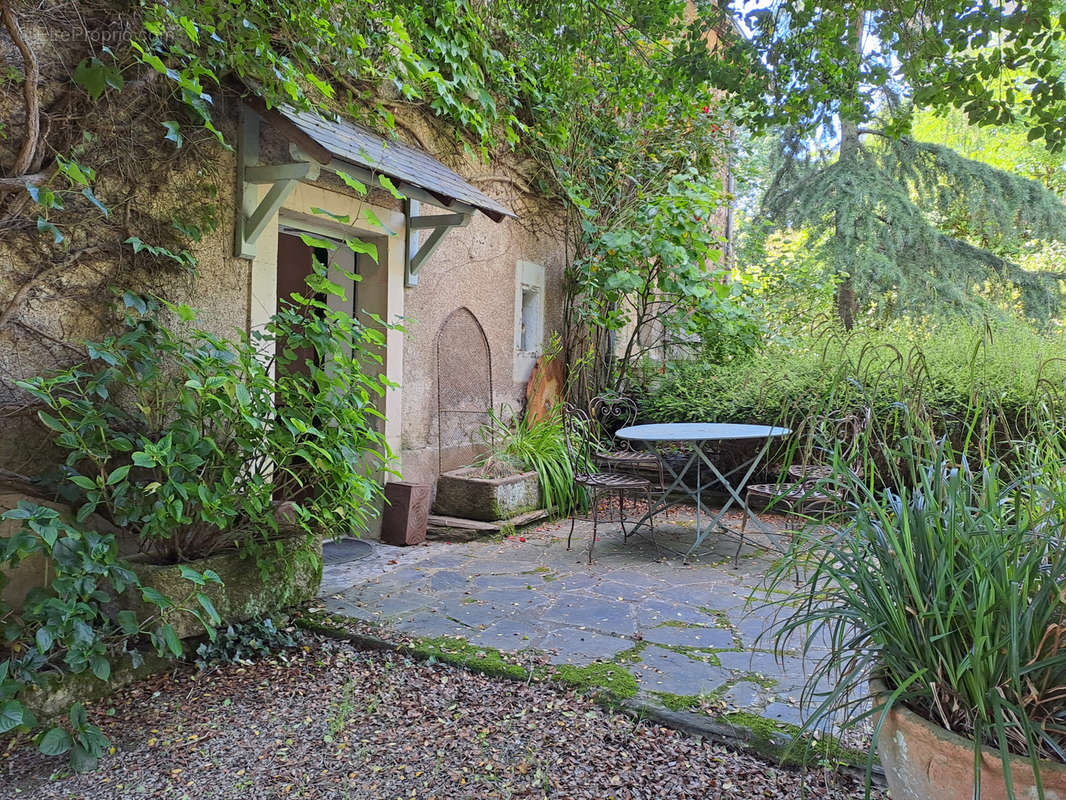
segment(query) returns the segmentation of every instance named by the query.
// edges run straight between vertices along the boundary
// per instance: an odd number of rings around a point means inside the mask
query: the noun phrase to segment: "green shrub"
[[[259,620],[251,620],[218,630],[215,637],[198,645],[195,660],[197,666],[202,670],[221,663],[249,665],[257,659],[297,646],[297,640],[288,629],[279,630],[270,617]]]
[[[0,602],[0,735],[30,731],[38,724],[21,699],[24,691],[56,676],[89,672],[103,682],[121,658],[137,666],[144,648],[177,658],[184,650],[167,616],[180,611],[200,618],[213,641],[219,617],[202,587],[219,576],[181,565],[180,572],[190,585],[186,598],[169,598],[140,582],[119,560],[115,536],[98,534],[88,523],[94,515],[138,536],[142,551],[161,563],[188,561],[234,546],[252,556],[278,544],[282,523],[305,537],[358,533],[365,528],[381,489],[377,477],[390,460],[374,401],[388,388],[386,380],[367,374],[362,365],[381,361],[382,334],[329,307],[327,296],[344,294],[319,268],[308,279],[309,297],[295,294],[262,331],[231,341],[196,328],[193,310],[126,293],[121,331],[88,347],[89,361],[72,369],[18,383],[44,406],[39,416],[68,456],[48,484],[75,509],[69,518],[48,507],[25,502],[3,516],[21,522],[21,531],[0,541],[0,566],[11,566],[36,553],[48,561],[49,585],[29,592],[20,610]],[[108,742],[75,703],[66,721],[36,735],[39,749],[50,756],[68,753],[75,768],[90,768]],[[116,608],[118,596],[131,587],[159,611],[146,620]],[[208,654],[251,644],[238,634]]]
[[[786,344],[772,344],[748,359],[717,365],[699,361],[674,362],[640,397],[641,419],[660,421],[702,421],[783,424],[801,432],[816,418],[871,410],[884,411],[902,400],[918,402],[938,417],[941,432],[954,432],[979,409],[981,433],[993,433],[996,441],[1006,441],[1023,433],[1048,409],[1062,409],[1066,390],[1066,343],[1061,336],[1039,335],[1020,322],[979,325],[960,319],[922,325],[900,322],[884,329],[858,331],[849,336],[833,332]]]
[[[150,587],[142,587],[136,575],[119,561],[116,537],[72,524],[52,508],[22,501],[17,507],[4,513],[3,519],[19,521],[22,527],[14,535],[0,539],[0,565],[15,566],[33,554],[44,557],[51,579],[47,586],[31,589],[19,610],[0,599],[0,619],[3,623],[0,650],[0,737],[32,730],[39,724],[25,703],[27,690],[46,686],[52,678],[66,674],[91,673],[96,679],[107,682],[116,663],[128,661],[135,669],[143,663],[143,649],[152,649],[159,655],[181,656],[182,645],[167,617],[176,612],[191,614],[201,620],[210,637],[219,618],[208,596],[199,590],[209,582],[221,582],[216,573],[182,568],[182,576],[189,581],[186,597],[169,599]],[[39,748],[45,755],[68,755],[73,768],[80,770],[93,768],[108,743],[101,731],[88,720],[82,704],[74,702],[65,721],[55,721],[35,736]],[[111,606],[128,589],[139,590],[145,603],[158,609],[153,615],[139,620],[131,610],[115,611]],[[5,579],[0,573],[0,589]]]
[[[381,488],[376,477],[390,457],[378,424],[381,416],[373,404],[387,386],[363,370],[362,363],[380,362],[381,334],[328,307],[325,296],[342,292],[321,275],[311,275],[312,297],[294,296],[262,331],[231,341],[195,327],[196,314],[188,307],[163,304],[126,293],[123,331],[88,346],[90,362],[56,374],[18,384],[47,407],[39,417],[56,434],[55,443],[68,453],[56,490],[78,509],[78,522],[95,513],[139,537],[142,550],[161,563],[188,561],[234,546],[253,548],[277,534],[276,500],[294,500],[284,521],[310,535],[351,534],[364,529]],[[177,324],[167,325],[164,311],[177,315]]]

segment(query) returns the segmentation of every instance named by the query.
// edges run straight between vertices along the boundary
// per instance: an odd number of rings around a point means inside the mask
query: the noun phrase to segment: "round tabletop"
[[[619,429],[614,435],[621,438],[644,441],[701,441],[758,439],[788,435],[792,430],[783,427],[743,424],[721,423],[656,423],[630,426]]]

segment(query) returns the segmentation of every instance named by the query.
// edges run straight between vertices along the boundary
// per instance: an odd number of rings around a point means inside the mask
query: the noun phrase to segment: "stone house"
[[[310,265],[311,249],[299,239],[300,232],[341,240],[354,235],[377,246],[378,262],[341,246],[330,254],[362,277],[352,291],[353,311],[401,323],[404,329],[387,331],[384,375],[399,386],[384,399],[385,433],[405,480],[431,482],[438,472],[468,463],[478,450],[478,432],[492,410],[521,410],[531,370],[553,332],[562,328],[563,272],[566,254],[562,208],[514,189],[515,179],[469,156],[450,159],[454,171],[424,149],[396,140],[387,141],[357,125],[294,112],[242,106],[236,171],[242,207],[234,214],[233,256],[247,263],[247,283],[243,288],[248,330],[267,321],[279,298],[300,285]],[[375,189],[364,199],[345,185],[342,174]],[[380,175],[389,179],[402,199],[381,188]],[[428,124],[411,138],[432,141]],[[418,131],[417,120],[407,120],[407,129]],[[350,220],[343,223],[317,209]]]
[[[122,180],[101,176],[128,207],[148,216],[176,196],[202,193],[200,174],[209,169],[216,220],[190,249],[198,265],[195,274],[165,279],[140,262],[120,235],[109,252],[70,241],[69,263],[33,246],[35,233],[22,221],[19,241],[0,230],[0,474],[32,475],[55,460],[47,448],[48,435],[13,387],[13,382],[81,359],[79,343],[99,337],[108,326],[100,309],[108,304],[111,288],[147,288],[200,311],[200,325],[223,336],[263,326],[282,298],[301,285],[315,255],[299,234],[340,241],[354,236],[377,247],[378,259],[340,247],[330,252],[335,267],[356,271],[362,279],[350,289],[351,312],[402,324],[403,330],[387,330],[382,371],[396,387],[381,400],[385,434],[404,480],[432,483],[439,472],[469,463],[480,447],[478,432],[493,408],[506,416],[523,408],[532,367],[564,325],[564,267],[574,248],[564,207],[536,191],[535,166],[512,152],[497,153],[487,162],[429,113],[414,107],[396,108],[396,138],[385,139],[354,123],[264,106],[240,87],[215,97],[214,119],[233,149],[220,148],[208,135],[203,162],[164,171],[172,153],[160,153],[160,121],[150,105],[106,95],[84,112],[101,118],[94,147],[108,134],[131,149],[121,157]],[[76,103],[61,91],[84,53],[68,47],[42,22],[29,22],[26,32],[42,55],[41,94],[56,107]],[[0,116],[13,131],[22,123],[21,96],[0,93]],[[0,60],[17,68],[22,59],[12,45],[0,40]],[[15,138],[0,142],[0,164],[14,161]],[[359,180],[371,190],[363,197],[344,178]],[[154,177],[139,172],[149,164],[157,165]],[[55,146],[57,152],[69,152],[69,143]]]
[[[351,310],[371,325],[373,317],[403,325],[387,331],[382,372],[396,386],[381,401],[385,434],[404,479],[431,483],[439,472],[468,463],[479,450],[479,431],[493,408],[505,414],[521,410],[534,363],[563,321],[563,273],[567,250],[563,206],[534,195],[520,159],[482,161],[426,116],[414,111],[396,121],[406,140],[383,138],[356,124],[237,100],[229,94],[219,117],[233,151],[219,151],[215,171],[229,173],[233,194],[218,196],[218,225],[191,248],[197,263],[196,275],[167,287],[166,297],[199,310],[201,326],[223,335],[263,326],[289,292],[302,287],[315,255],[300,234],[340,241],[354,237],[377,246],[377,260],[342,246],[327,252],[331,266],[359,273],[359,283],[348,280]],[[0,374],[7,380],[6,399],[12,396],[11,382],[52,367],[25,333],[28,328],[55,342],[75,343],[101,335],[99,321],[64,299],[65,288],[41,285],[26,294],[8,326],[0,326]],[[32,475],[48,462],[43,447],[48,434],[27,415],[10,414],[0,426],[0,470]],[[17,296],[20,278],[35,271],[28,255],[0,242],[0,295]],[[111,285],[127,288],[138,279],[120,272]],[[345,183],[345,178],[362,182],[370,191],[364,196]]]

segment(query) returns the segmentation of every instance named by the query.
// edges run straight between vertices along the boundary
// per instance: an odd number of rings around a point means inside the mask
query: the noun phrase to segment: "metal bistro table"
[[[624,427],[615,433],[616,437],[647,443],[657,452],[666,443],[692,445],[692,452],[679,469],[675,469],[671,461],[658,453],[664,468],[672,481],[634,529],[654,514],[684,502],[691,497],[696,502],[696,540],[684,554],[686,560],[701,546],[709,534],[717,529],[726,512],[735,504],[739,505],[750,521],[768,536],[772,533],[749,509],[740,492],[762,460],[774,439],[792,433],[788,428],[757,425],[718,423],[670,423],[666,424],[647,424]],[[705,451],[708,442],[766,440],[753,456],[724,474]],[[703,506],[702,491],[715,483],[719,483],[730,495],[724,505],[713,516]],[[697,467],[695,487],[691,487],[684,482],[683,478],[693,466]],[[677,491],[685,499],[671,501],[670,496]],[[741,537],[734,560],[736,566],[743,541]],[[705,527],[702,523],[704,513],[713,517]],[[707,469],[715,480],[703,480]],[[743,471],[743,475],[734,483],[733,478]]]

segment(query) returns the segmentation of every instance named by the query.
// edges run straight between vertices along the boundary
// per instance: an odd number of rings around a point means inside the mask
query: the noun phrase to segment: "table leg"
[[[747,483],[769,449],[772,440],[768,439],[761,449],[747,462],[743,463],[726,474],[722,473],[700,448],[699,453],[700,457],[728,492],[729,498],[719,511],[707,532],[698,531],[696,541],[689,550],[686,557],[701,545],[709,532],[735,503],[741,508],[746,519],[749,520],[765,534],[770,537],[771,532],[751,511],[730,478],[738,472],[746,467],[746,471],[737,484],[742,487]],[[739,554],[743,544],[743,535],[734,557],[734,565],[739,566]]]

